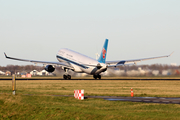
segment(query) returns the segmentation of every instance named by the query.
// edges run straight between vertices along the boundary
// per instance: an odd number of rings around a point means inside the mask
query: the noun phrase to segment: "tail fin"
[[[98,60],[98,62],[103,63],[105,63],[106,59],[107,51],[108,43],[108,39],[106,39],[103,47],[102,50],[101,54]]]

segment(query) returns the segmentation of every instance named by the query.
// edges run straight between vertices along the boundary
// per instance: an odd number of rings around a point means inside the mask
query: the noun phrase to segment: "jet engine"
[[[54,72],[55,68],[51,65],[47,65],[45,68],[46,71],[49,72]]]

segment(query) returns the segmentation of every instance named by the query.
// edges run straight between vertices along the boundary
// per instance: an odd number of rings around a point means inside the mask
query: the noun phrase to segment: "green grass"
[[[0,103],[0,119],[25,119],[29,120],[36,119],[73,119],[77,120],[82,119],[123,119],[121,120],[128,119],[138,120],[151,119],[160,119],[167,120],[171,119],[176,120],[180,119],[180,104],[165,104],[149,103],[133,102],[113,101],[109,101],[101,99],[94,99],[90,98],[82,101],[75,99],[72,97],[61,97],[47,96],[43,96],[43,94],[70,95],[74,95],[73,94],[74,89],[84,89],[86,95],[103,95],[126,96],[130,96],[130,89],[132,86],[135,96],[140,96],[173,97],[180,97],[180,81],[125,81],[107,80],[101,81],[89,80],[85,81],[81,80],[73,80],[63,81],[53,80],[30,81],[16,81],[16,89],[17,87],[16,96],[12,95],[12,81],[0,81],[0,94]],[[28,96],[23,94],[36,94],[33,96]]]
[[[16,85],[17,93],[22,94],[46,94],[67,95],[73,95],[74,88],[75,89],[84,89],[85,91],[85,95],[97,95],[108,96],[106,95],[113,96],[130,96],[131,91],[130,93],[131,88],[133,88],[134,94],[134,96],[138,96],[159,97],[180,97],[180,81],[141,81],[135,80],[131,81],[125,80],[126,81],[120,80],[69,80],[37,80],[39,81],[33,80],[22,80],[24,81],[18,80],[20,81],[16,81]],[[0,93],[11,93],[12,87],[12,82],[10,81],[0,81]]]
[[[5,94],[0,96],[0,119],[30,119],[28,120],[37,119],[92,119],[146,119],[164,119],[162,120],[169,119],[180,119],[180,105],[174,104],[164,104],[142,103],[114,101],[108,101],[101,99],[87,99],[83,101],[77,100],[71,97],[62,97],[40,96],[30,96],[18,95],[14,96]]]

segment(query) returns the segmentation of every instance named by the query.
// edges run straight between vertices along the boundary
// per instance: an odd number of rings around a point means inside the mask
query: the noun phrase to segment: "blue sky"
[[[70,0],[63,1],[59,0],[25,0],[27,1],[22,0],[10,1],[0,0],[0,66],[5,66],[9,64],[18,65],[26,65],[31,63],[15,61],[5,59],[3,53],[6,52],[9,56],[29,59],[49,61],[57,61],[55,56],[58,50],[62,48],[68,48],[89,56],[95,58],[95,53],[100,53],[105,39],[109,38],[109,43],[107,55],[107,60],[121,60],[142,58],[158,56],[170,54],[171,52],[175,51],[171,57],[143,62],[139,63],[139,65],[144,64],[167,64],[176,63],[180,66],[180,0],[140,0],[136,1],[126,0],[93,0],[89,1],[79,0],[74,1]]]

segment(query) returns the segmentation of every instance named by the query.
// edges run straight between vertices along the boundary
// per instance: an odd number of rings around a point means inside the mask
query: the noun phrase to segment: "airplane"
[[[51,73],[55,71],[55,67],[60,65],[65,72],[63,76],[64,79],[71,79],[71,75],[68,74],[68,71],[71,70],[78,73],[86,73],[92,75],[93,75],[94,79],[101,79],[101,73],[106,71],[108,67],[115,67],[125,65],[132,65],[137,64],[137,63],[142,61],[155,59],[167,57],[171,56],[174,53],[172,53],[169,55],[154,57],[138,59],[128,60],[107,61],[106,60],[108,44],[108,39],[105,39],[105,40],[100,56],[98,60],[94,59],[80,53],[74,51],[67,48],[64,48],[60,49],[56,55],[58,62],[40,61],[24,59],[15,58],[7,56],[5,52],[4,54],[7,59],[9,59],[35,63],[35,64],[40,63],[45,65],[45,69],[46,71]]]

